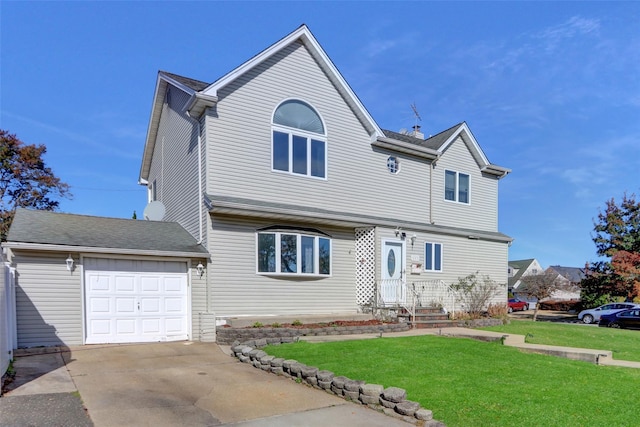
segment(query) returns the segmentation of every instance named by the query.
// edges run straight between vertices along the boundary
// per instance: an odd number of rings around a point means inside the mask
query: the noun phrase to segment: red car
[[[510,313],[514,311],[521,311],[528,310],[529,306],[527,302],[519,300],[520,299],[514,298],[508,300],[508,313]]]

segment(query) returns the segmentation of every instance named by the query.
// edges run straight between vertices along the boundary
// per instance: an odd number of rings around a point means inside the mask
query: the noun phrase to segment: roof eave
[[[372,217],[365,215],[356,215],[345,212],[322,211],[322,213],[306,211],[298,207],[256,205],[247,200],[229,201],[220,200],[213,196],[208,196],[209,202],[209,212],[214,215],[228,215],[277,220],[287,220],[302,221],[310,223],[347,227],[354,227],[377,226],[395,228],[399,226],[419,231],[432,232],[460,237],[465,237],[470,240],[480,240],[491,241],[509,244],[514,240],[510,237],[500,233],[488,233],[481,230],[467,230],[421,223],[408,223],[400,219]]]
[[[195,92],[189,99],[183,108],[183,111],[185,111],[193,118],[197,118],[201,117],[205,110],[216,105],[218,101],[218,97],[204,94],[200,92]]]
[[[490,164],[480,169],[484,173],[485,173],[496,176],[500,179],[504,178],[506,176],[510,173],[511,173],[511,169],[506,168],[499,166],[491,164]]]
[[[386,137],[379,137],[371,143],[372,146],[386,149],[430,160],[436,160],[439,155],[438,151],[413,144],[407,142],[401,141]]]
[[[108,248],[84,246],[64,245],[36,243],[18,242],[8,242],[2,242],[2,246],[14,250],[30,250],[45,251],[68,252],[88,253],[99,254],[134,255],[143,256],[179,258],[209,258],[209,254],[196,251],[174,251],[148,250],[125,248]]]

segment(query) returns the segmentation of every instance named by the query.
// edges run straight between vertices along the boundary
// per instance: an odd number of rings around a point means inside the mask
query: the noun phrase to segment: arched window
[[[287,100],[278,106],[273,115],[272,152],[272,170],[326,179],[327,163],[327,152],[326,133],[322,119],[310,105],[300,100]]]

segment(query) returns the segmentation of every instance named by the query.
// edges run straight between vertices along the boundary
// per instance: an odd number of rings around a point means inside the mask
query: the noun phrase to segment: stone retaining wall
[[[390,324],[362,326],[331,326],[320,328],[274,328],[270,327],[250,328],[240,328],[218,327],[216,331],[216,339],[219,344],[223,344],[230,345],[237,341],[242,342],[262,339],[266,340],[266,344],[295,341],[297,337],[304,336],[348,335],[355,334],[372,334],[407,331],[411,327],[406,323],[390,323]]]
[[[355,380],[342,376],[337,376],[332,372],[305,365],[291,359],[277,358],[268,354],[259,348],[267,345],[267,339],[262,338],[231,346],[231,350],[234,356],[244,363],[248,363],[259,369],[278,375],[287,377],[315,388],[321,389],[327,392],[359,404],[365,405],[373,409],[382,411],[388,415],[393,416],[418,425],[429,427],[446,427],[443,423],[433,419],[432,411],[422,408],[418,402],[407,400],[406,390],[395,387],[384,388],[381,384],[369,384],[361,380]],[[294,338],[287,336],[283,342],[288,342]],[[271,338],[272,343],[276,345],[275,338]]]

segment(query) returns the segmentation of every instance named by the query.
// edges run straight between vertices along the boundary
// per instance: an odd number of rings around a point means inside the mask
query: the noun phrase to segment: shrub
[[[262,328],[264,326],[261,322],[257,321],[251,326],[254,328]]]
[[[579,311],[581,308],[581,304],[579,300],[546,300],[538,303],[538,308],[542,310],[565,311],[572,311],[570,310]]]
[[[496,303],[494,304],[490,304],[488,307],[487,312],[490,318],[502,318],[507,316],[508,308],[507,304],[500,303]]]
[[[465,311],[468,312],[471,318],[480,318],[488,307],[489,303],[499,292],[500,286],[488,276],[484,275],[481,276],[478,271],[463,278],[459,278],[457,283],[452,284],[452,288],[456,291]]]
[[[275,328],[281,328],[282,325],[280,323],[276,322],[270,325],[272,326],[270,327]]]
[[[296,319],[292,323],[293,326],[302,326],[302,322],[301,321]]]

